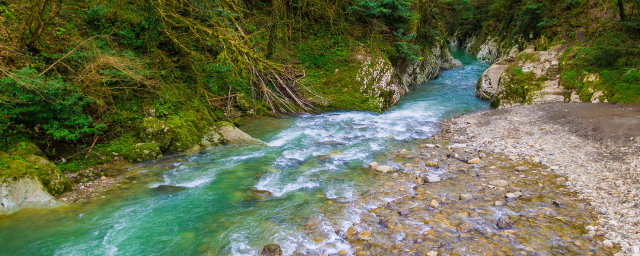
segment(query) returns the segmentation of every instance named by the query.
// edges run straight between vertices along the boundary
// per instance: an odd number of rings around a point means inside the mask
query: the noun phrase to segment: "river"
[[[488,65],[477,61],[470,56],[458,53],[456,57],[465,63],[465,67],[443,72],[441,76],[427,84],[414,86],[398,105],[381,114],[355,111],[334,112],[317,115],[304,115],[280,119],[262,118],[249,121],[242,129],[251,135],[265,142],[265,146],[228,146],[212,148],[200,154],[189,156],[177,155],[136,167],[139,174],[105,197],[82,205],[49,210],[25,210],[10,216],[0,217],[0,255],[257,255],[265,244],[278,243],[286,255],[298,252],[313,254],[332,254],[340,251],[351,252],[350,244],[335,233],[358,221],[360,209],[356,207],[337,209],[329,217],[323,209],[332,204],[357,200],[361,194],[380,185],[382,181],[380,177],[371,174],[365,167],[375,160],[396,167],[400,165],[384,158],[391,151],[429,137],[437,132],[437,123],[447,117],[488,108],[489,103],[473,96],[476,82]],[[310,218],[318,216],[322,212],[326,224],[322,224],[325,239],[319,240],[304,230],[304,226]],[[262,201],[251,198],[247,193],[252,189],[271,191],[274,197]],[[179,186],[185,190],[159,191],[162,185]]]

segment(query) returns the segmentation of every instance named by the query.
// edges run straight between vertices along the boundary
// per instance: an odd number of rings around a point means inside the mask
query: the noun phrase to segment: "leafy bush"
[[[606,39],[597,41],[595,44],[587,54],[587,57],[591,65],[599,67],[609,67],[614,65],[624,55],[624,51],[622,49],[623,45],[621,41],[617,38],[613,37],[607,37]]]
[[[100,5],[98,5],[89,9],[87,12],[85,20],[86,23],[90,29],[96,32],[101,32],[107,27],[107,23],[106,19],[107,9]]]
[[[10,77],[5,75],[0,81],[0,95],[6,101],[0,107],[0,111],[4,116],[4,125],[0,127],[6,130],[0,130],[0,135],[9,132],[9,122],[35,131],[36,135],[48,138],[57,141],[75,141],[83,136],[100,133],[102,129],[107,128],[103,125],[94,124],[93,119],[84,112],[92,100],[82,95],[77,87],[69,84],[57,76],[47,78],[38,76],[34,69],[23,68]]]
[[[354,6],[350,7],[350,11],[371,19],[378,19],[382,21],[395,32],[399,32],[406,31],[411,20],[415,18],[415,14],[411,9],[413,2],[412,0],[356,0]]]

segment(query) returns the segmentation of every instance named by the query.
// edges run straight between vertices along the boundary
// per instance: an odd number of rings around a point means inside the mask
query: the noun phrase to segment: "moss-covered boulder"
[[[216,128],[217,127],[211,127],[208,132],[204,135],[201,141],[201,146],[207,148],[207,147],[211,147],[226,143],[226,141],[224,137],[220,134]]]
[[[153,160],[158,159],[162,157],[162,153],[158,145],[151,143],[137,143],[120,154],[127,160],[131,162],[141,162]]]
[[[37,171],[38,177],[42,183],[49,193],[53,195],[59,195],[67,191],[71,191],[71,186],[66,177],[59,168],[48,160],[42,157],[34,155],[24,157],[25,161],[33,165],[33,166]]]
[[[167,119],[166,123],[169,128],[171,136],[171,142],[169,146],[168,151],[173,152],[180,152],[185,151],[200,143],[202,134],[205,133],[201,130],[198,130],[197,125],[197,121],[190,118],[176,116],[172,116]]]
[[[0,155],[0,183],[10,183],[18,180],[22,178],[28,178],[38,180],[51,195],[58,195],[71,190],[71,186],[66,177],[55,164],[51,163],[44,157],[33,155],[28,155],[24,157],[17,155],[12,155],[7,154],[3,155]]]
[[[7,151],[6,153],[10,155],[17,155],[21,156],[34,155],[38,156],[45,157],[45,153],[33,143],[27,141],[23,141],[23,142],[16,143],[11,146]]]
[[[172,135],[169,128],[164,121],[159,120],[158,118],[152,117],[146,117],[141,121],[139,128],[139,135],[141,140],[146,143],[153,143],[159,146],[161,150],[165,150],[169,148],[172,139]]]

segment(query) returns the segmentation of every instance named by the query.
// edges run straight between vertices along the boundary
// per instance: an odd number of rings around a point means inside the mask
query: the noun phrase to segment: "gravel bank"
[[[640,105],[627,105],[572,103],[553,103],[547,104],[524,106],[473,113],[454,118],[445,122],[444,129],[453,139],[452,143],[466,143],[468,147],[478,151],[504,154],[512,160],[528,160],[542,163],[559,174],[567,178],[567,186],[579,194],[579,198],[588,200],[598,215],[597,230],[605,234],[604,244],[612,243],[621,248],[619,255],[640,255]]]

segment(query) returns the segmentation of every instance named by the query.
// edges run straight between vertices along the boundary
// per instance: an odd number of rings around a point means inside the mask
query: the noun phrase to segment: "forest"
[[[375,52],[393,66],[422,59],[425,53],[437,47],[450,47],[452,41],[461,42],[474,40],[469,51],[476,51],[486,39],[493,38],[501,49],[530,45],[543,49],[559,44],[567,45],[561,72],[563,86],[574,89],[585,99],[590,97],[591,88],[600,88],[610,102],[630,103],[640,101],[640,55],[638,41],[640,34],[640,1],[636,0],[373,0],[320,1],[300,0],[155,0],[133,1],[1,0],[0,8],[0,150],[5,150],[24,140],[34,142],[66,172],[110,161],[116,153],[125,150],[136,141],[140,123],[150,108],[159,119],[189,119],[196,113],[204,113],[216,121],[229,121],[241,126],[243,117],[288,115],[297,113],[352,109],[381,111],[358,86],[350,83],[360,51]],[[598,84],[588,84],[582,81],[585,72],[598,73],[603,79]]]

